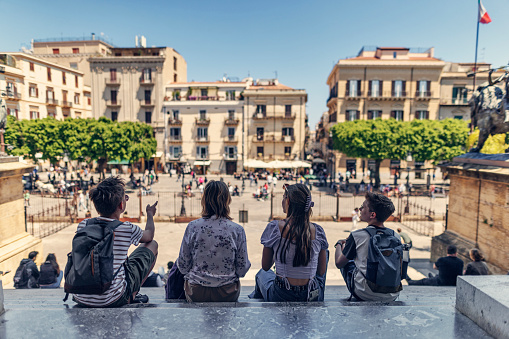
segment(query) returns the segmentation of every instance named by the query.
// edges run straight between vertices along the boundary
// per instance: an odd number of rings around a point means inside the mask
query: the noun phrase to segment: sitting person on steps
[[[328,244],[324,230],[321,226],[310,222],[313,203],[311,199],[311,193],[305,185],[301,184],[289,185],[285,183],[282,207],[287,216],[285,220],[278,221],[274,220],[267,225],[261,237],[261,242],[264,246],[262,254],[262,268],[256,275],[256,282],[255,289],[248,297],[272,302],[279,301],[324,301],[324,295],[328,255]],[[276,272],[270,270],[275,262]]]
[[[39,284],[41,288],[59,288],[63,277],[63,271],[61,271],[57,262],[56,257],[54,253],[49,253],[47,257],[45,262],[40,266],[40,271]]]
[[[227,185],[221,181],[210,180],[205,187],[201,200],[202,210],[202,218],[190,222],[185,231],[182,241],[179,256],[176,262],[179,270],[184,276],[184,289],[187,302],[237,302],[240,292],[240,283],[239,278],[244,277],[251,265],[248,258],[245,232],[243,227],[231,221],[230,210],[231,197]]]
[[[409,285],[417,285],[440,286],[456,286],[457,277],[462,275],[463,265],[463,261],[457,257],[457,249],[455,245],[449,245],[447,248],[447,256],[439,258],[434,265],[434,269],[438,269],[440,273],[436,276],[434,276],[430,273],[428,278],[426,278],[419,280],[413,280],[407,279]]]

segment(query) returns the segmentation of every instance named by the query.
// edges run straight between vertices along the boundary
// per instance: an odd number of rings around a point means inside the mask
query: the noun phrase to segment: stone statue
[[[509,89],[509,73],[505,73],[494,81],[491,80],[491,75],[494,70],[490,70],[489,77],[489,82],[481,85],[476,90],[469,101],[471,109],[471,121],[474,128],[479,127],[479,137],[477,146],[472,148],[469,152],[480,152],[485,142],[490,135],[502,134],[509,131],[509,99],[508,95]],[[504,80],[505,84],[503,89],[494,85]],[[506,152],[508,154],[509,148]]]
[[[0,129],[4,130],[6,128],[7,120],[7,110],[5,102],[6,101],[0,98]]]

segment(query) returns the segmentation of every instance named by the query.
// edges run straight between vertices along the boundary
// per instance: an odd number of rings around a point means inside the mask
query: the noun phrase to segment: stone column
[[[11,272],[3,277],[7,286],[12,280],[16,270],[21,260],[28,257],[28,253],[32,251],[37,251],[42,254],[42,241],[25,232],[24,205],[23,194],[22,175],[33,170],[34,166],[20,163],[17,157],[0,157],[0,216],[2,216],[2,221],[0,224],[0,271],[7,272]]]

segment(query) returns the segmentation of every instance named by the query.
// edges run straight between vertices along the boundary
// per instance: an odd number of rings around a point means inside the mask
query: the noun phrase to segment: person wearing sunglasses
[[[262,268],[256,275],[256,282],[255,289],[248,297],[272,302],[287,301],[323,301],[328,257],[328,244],[324,230],[321,226],[310,222],[313,204],[310,190],[304,184],[297,184],[291,185],[285,184],[282,205],[283,210],[286,214],[286,219],[281,221],[275,220],[270,222],[266,227],[261,237],[261,242],[264,247],[262,255]],[[270,269],[275,262],[275,272]]]

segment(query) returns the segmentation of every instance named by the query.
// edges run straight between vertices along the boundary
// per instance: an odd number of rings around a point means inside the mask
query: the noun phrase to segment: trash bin
[[[239,222],[242,223],[247,223],[248,221],[248,211],[246,210],[239,210]]]

